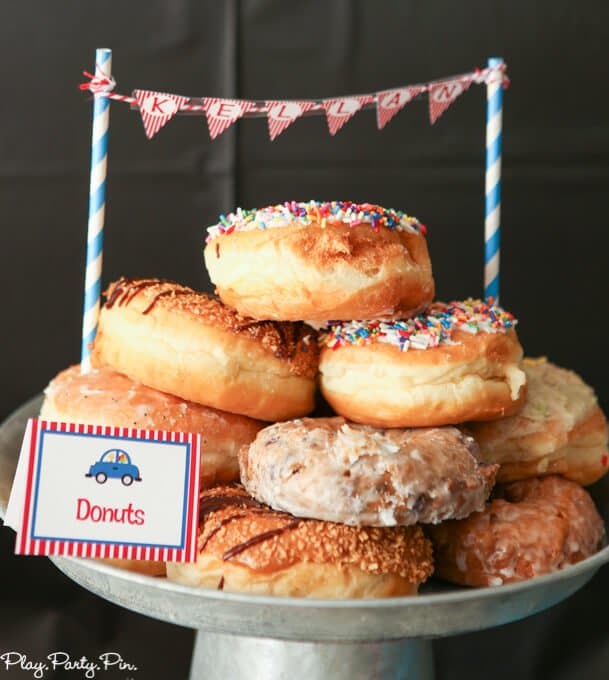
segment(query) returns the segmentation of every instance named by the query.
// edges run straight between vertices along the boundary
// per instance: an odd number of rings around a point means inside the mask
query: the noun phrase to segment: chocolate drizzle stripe
[[[143,310],[142,314],[146,315],[152,310],[158,301],[162,298],[170,296],[175,297],[181,295],[192,293],[192,291],[188,289],[184,290],[178,290],[173,289],[169,290],[163,291],[156,295],[148,306]]]
[[[263,507],[249,507],[249,512],[239,513],[223,519],[217,524],[203,540],[203,541],[199,548],[199,553],[202,553],[209,542],[222,528],[236,520],[252,516],[252,512],[256,517],[267,516],[276,518],[277,514],[275,511],[269,510]]]
[[[271,539],[295,528],[301,523],[301,520],[294,520],[283,527],[265,532],[253,537],[246,541],[231,548],[222,555],[222,559],[226,561],[250,548],[250,547]]]
[[[252,498],[240,495],[215,495],[201,500],[199,507],[199,520],[201,521],[206,515],[228,507],[235,507],[236,509],[255,508],[268,509],[264,505]]]

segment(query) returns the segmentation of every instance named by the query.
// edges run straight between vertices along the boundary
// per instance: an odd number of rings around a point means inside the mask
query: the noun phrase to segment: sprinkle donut
[[[470,299],[451,303],[434,302],[422,313],[410,319],[396,321],[330,322],[321,333],[320,384],[324,396],[337,413],[351,420],[380,427],[426,427],[497,418],[515,413],[521,408],[526,394],[526,375],[519,366],[522,350],[514,328],[516,321],[513,315],[494,304]]]
[[[449,521],[426,529],[434,545],[435,574],[446,581],[466,586],[494,586],[523,580],[555,571],[582,560],[598,551],[604,543],[605,534],[603,522],[589,494],[576,483],[557,476],[549,476],[519,481],[496,487],[493,499],[482,512],[475,513],[465,520]]]
[[[221,217],[219,223],[209,228],[204,255],[206,267],[222,301],[242,313],[256,318],[282,320],[314,320],[368,318],[405,318],[424,308],[433,299],[434,284],[423,224],[402,212],[367,203],[360,204],[344,201],[320,202],[300,202],[292,201],[256,210],[241,210]]]

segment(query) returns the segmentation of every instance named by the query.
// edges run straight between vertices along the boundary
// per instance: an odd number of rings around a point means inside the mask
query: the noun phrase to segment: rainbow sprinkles
[[[259,209],[247,210],[239,208],[234,212],[227,215],[220,215],[219,222],[207,229],[208,233],[207,242],[219,236],[238,231],[284,227],[297,223],[306,226],[318,223],[323,229],[328,225],[346,224],[353,227],[363,224],[370,224],[377,233],[382,227],[391,230],[416,232],[426,235],[426,227],[415,218],[397,210],[384,208],[378,205],[367,203],[359,204],[348,201],[319,202],[311,200],[306,202],[291,201]]]
[[[348,345],[365,345],[375,342],[381,342],[397,346],[402,351],[406,351],[410,348],[423,350],[445,344],[455,344],[452,338],[453,331],[463,331],[471,334],[504,332],[516,325],[517,321],[513,315],[493,303],[470,298],[464,301],[455,301],[448,303],[434,302],[423,312],[410,319],[393,321],[366,321],[328,322],[327,328],[321,332],[320,343],[332,349],[336,349]]]

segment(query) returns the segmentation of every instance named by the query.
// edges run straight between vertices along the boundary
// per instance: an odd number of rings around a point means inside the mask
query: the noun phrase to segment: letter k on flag
[[[145,129],[146,136],[150,139],[171,119],[188,100],[190,98],[173,94],[161,93],[152,91],[138,90],[134,90],[133,94],[136,99]]]

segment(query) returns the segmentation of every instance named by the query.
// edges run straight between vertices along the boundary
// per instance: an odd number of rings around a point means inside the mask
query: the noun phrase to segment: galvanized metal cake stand
[[[168,622],[197,629],[190,680],[277,680],[281,679],[334,680],[406,679],[431,680],[434,674],[430,638],[483,629],[526,617],[560,602],[582,587],[609,558],[609,546],[593,557],[557,573],[516,584],[484,589],[465,589],[434,582],[425,586],[418,597],[338,601],[252,596],[181,586],[165,580],[135,574],[92,561],[70,558],[52,558],[55,565],[76,582],[99,596],[134,611]],[[26,420],[39,412],[40,397],[27,402],[0,426],[0,514],[4,515]],[[599,483],[592,491],[607,524],[609,519],[609,483]]]

